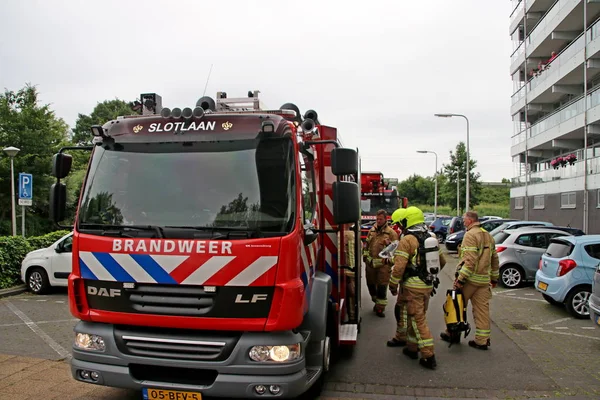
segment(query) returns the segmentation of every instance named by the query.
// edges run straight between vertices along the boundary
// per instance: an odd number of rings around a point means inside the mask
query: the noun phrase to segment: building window
[[[597,208],[600,208],[600,189],[598,189],[597,192]]]
[[[519,198],[515,198],[515,203],[514,208],[517,209],[523,209],[524,207],[524,197],[517,197]]]
[[[544,209],[545,207],[545,196],[543,195],[537,195],[535,196],[534,197],[534,204],[533,208],[536,209]]]
[[[567,193],[562,193],[561,196],[561,208],[576,208],[576,193],[574,192],[569,192]]]

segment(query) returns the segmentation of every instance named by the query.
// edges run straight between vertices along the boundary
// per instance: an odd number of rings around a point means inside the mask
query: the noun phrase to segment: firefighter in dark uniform
[[[363,255],[363,260],[366,265],[366,276],[367,286],[372,299],[375,304],[373,309],[377,316],[381,317],[385,317],[385,310],[387,303],[387,290],[390,278],[391,268],[391,263],[390,259],[382,259],[378,254],[389,244],[398,239],[398,234],[387,224],[387,212],[384,210],[378,210],[376,217],[376,223],[367,234]]]

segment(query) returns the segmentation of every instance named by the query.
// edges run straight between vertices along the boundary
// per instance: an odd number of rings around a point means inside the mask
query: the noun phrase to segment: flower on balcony
[[[567,163],[567,161],[564,157],[560,156],[556,158],[557,163],[561,165],[563,167],[565,167]]]
[[[574,164],[577,160],[577,159],[576,155],[572,153],[572,154],[567,155],[564,159],[571,165],[575,165]]]
[[[558,169],[559,167],[559,163],[557,159],[552,159],[554,160],[551,160],[550,164],[554,169]]]

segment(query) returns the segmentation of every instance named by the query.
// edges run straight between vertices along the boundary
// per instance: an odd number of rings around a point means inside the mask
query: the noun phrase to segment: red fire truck
[[[362,211],[361,230],[361,239],[364,241],[368,232],[373,225],[376,218],[376,214],[379,209],[384,209],[388,214],[388,220],[390,220],[392,212],[401,207],[406,208],[409,200],[405,197],[400,198],[397,189],[390,181],[389,179],[385,179],[383,173],[379,172],[362,171],[361,174],[361,207]]]
[[[349,265],[342,230],[352,228],[357,238],[360,218],[358,151],[341,147],[336,129],[319,123],[316,112],[309,110],[302,117],[297,107],[288,102],[279,109],[263,110],[256,90],[245,97],[232,99],[220,91],[216,99],[201,97],[194,108],[164,108],[158,94],[142,94],[142,115],[120,117],[101,126],[92,126],[93,144],[83,149],[92,151],[73,227],[73,268],[69,278],[69,302],[71,314],[80,320],[75,328],[71,367],[74,379],[92,384],[141,390],[144,399],[200,399],[205,396],[233,398],[292,397],[320,389],[334,355],[345,345],[355,345],[360,321],[348,321],[346,307],[360,311],[360,267],[357,271],[356,304],[347,304],[344,269]],[[53,157],[53,173],[58,181],[51,186],[51,218],[60,225],[65,220],[66,188],[62,180],[70,172],[73,152],[81,147],[66,147]],[[360,265],[360,240],[355,240],[354,265]]]

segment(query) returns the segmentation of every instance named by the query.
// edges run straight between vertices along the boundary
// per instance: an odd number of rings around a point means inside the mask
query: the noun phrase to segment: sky
[[[206,95],[215,96],[217,91],[226,91],[229,97],[245,96],[249,90],[259,90],[262,101],[272,109],[291,101],[304,113],[308,108],[318,111],[320,123],[336,127],[344,146],[360,149],[363,170],[377,171],[402,180],[413,174],[432,176],[436,170],[434,154],[417,154],[417,150],[435,151],[438,156],[438,168],[449,162],[449,155],[459,142],[467,139],[466,121],[462,118],[435,118],[434,113],[466,114],[470,122],[469,147],[483,181],[496,181],[512,177],[510,97],[512,93],[509,67],[512,45],[508,30],[512,2],[483,0],[365,1],[306,0],[301,2],[268,0],[192,1],[127,1],[22,0],[3,2],[0,8],[0,89],[17,90],[29,83],[37,86],[41,102],[48,105],[73,128],[79,113],[90,114],[98,102],[117,98],[131,102],[144,92],[161,94],[164,107],[193,107],[206,88]]]

